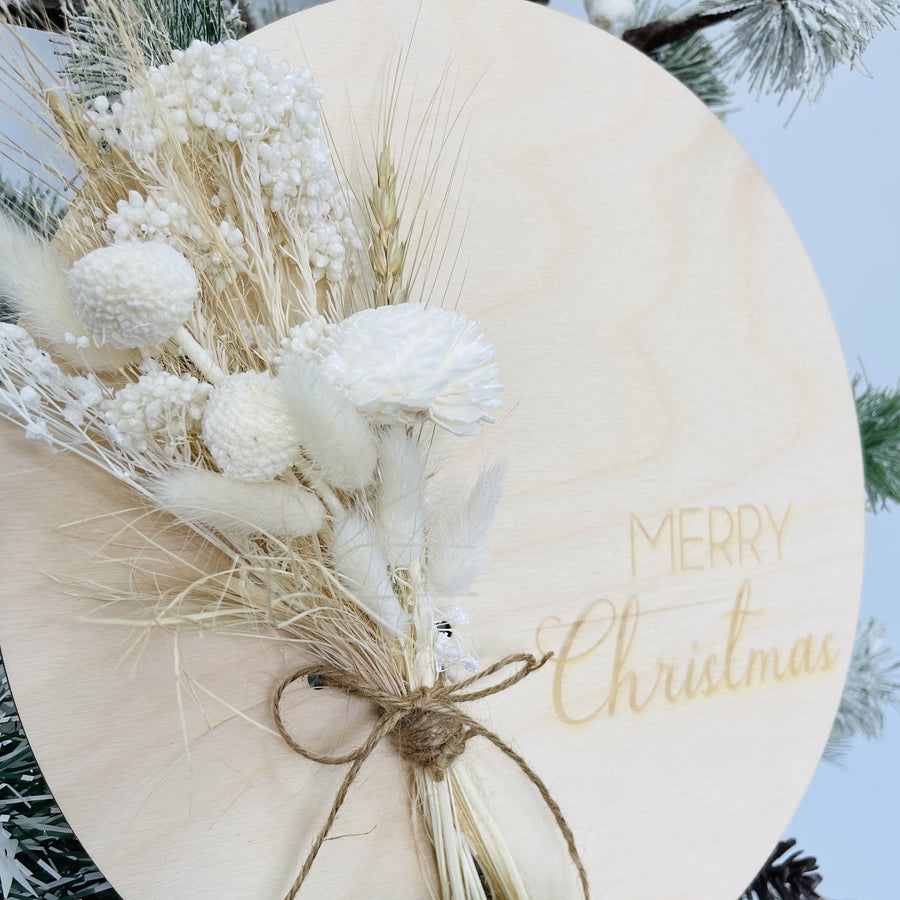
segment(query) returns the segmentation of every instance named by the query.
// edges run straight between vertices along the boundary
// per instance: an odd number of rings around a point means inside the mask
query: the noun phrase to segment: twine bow
[[[283,680],[273,695],[273,712],[276,729],[286,744],[296,753],[312,761],[328,765],[351,764],[338,790],[328,817],[315,839],[302,868],[284,900],[294,900],[307,876],[363,764],[383,738],[392,736],[402,758],[411,764],[425,769],[435,781],[443,780],[446,769],[463,751],[471,737],[480,736],[489,741],[515,763],[537,789],[556,822],[578,873],[585,900],[590,897],[587,875],[571,830],[561,810],[544,783],[520,755],[493,732],[462,711],[459,704],[484,698],[500,692],[517,683],[544,665],[554,654],[548,653],[538,660],[531,654],[513,653],[458,683],[441,683],[399,694],[383,691],[350,676],[343,671],[325,666],[312,666],[297,670]],[[297,743],[287,731],[280,714],[283,692],[293,683],[316,674],[322,685],[368,701],[380,709],[380,716],[365,741],[356,749],[342,756],[320,755]],[[507,667],[520,666],[502,681],[474,690],[468,688]]]

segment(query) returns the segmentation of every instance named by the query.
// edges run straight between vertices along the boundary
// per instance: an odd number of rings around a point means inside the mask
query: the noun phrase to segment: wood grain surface
[[[462,479],[492,460],[506,461],[507,477],[488,569],[464,604],[472,619],[467,638],[485,662],[513,651],[555,650],[553,664],[472,710],[523,754],[545,780],[573,826],[598,899],[734,900],[781,835],[813,772],[839,698],[856,622],[863,548],[863,491],[852,397],[828,308],[799,241],[769,187],[724,127],[690,94],[651,62],[596,29],[521,0],[337,0],[259,31],[252,39],[272,56],[310,65],[325,94],[326,119],[349,175],[371,141],[393,73],[400,71],[395,136],[418,195],[432,134],[443,147],[430,204],[448,215],[420,289],[476,319],[497,348],[505,391],[499,424],[437,448],[440,479]],[[289,885],[344,773],[299,759],[246,715],[269,727],[268,696],[296,660],[289,649],[250,638],[143,633],[90,621],[97,605],[83,584],[128,576],[105,559],[151,554],[133,530],[135,500],[106,476],[3,427],[0,639],[23,722],[60,807],[124,900],[278,900]],[[406,776],[388,744],[366,765],[301,897],[419,900],[428,896],[412,833]],[[551,818],[521,774],[492,748],[472,743],[468,752],[537,900],[577,898],[575,877]],[[290,718],[303,739],[327,751],[360,738],[368,712],[325,692],[297,691]]]

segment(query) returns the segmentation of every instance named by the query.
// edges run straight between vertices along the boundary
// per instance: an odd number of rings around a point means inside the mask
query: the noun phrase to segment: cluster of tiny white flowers
[[[138,191],[130,190],[127,199],[117,201],[116,212],[109,214],[105,221],[110,243],[123,243],[130,240],[162,240],[170,244],[174,234],[186,235],[191,233],[187,210],[180,204],[173,200],[149,196],[145,198]]]
[[[470,672],[477,671],[479,663],[478,658],[471,652],[462,648],[459,644],[454,633],[459,628],[469,624],[469,616],[462,608],[454,607],[444,612],[444,618],[436,624],[434,648],[435,665],[438,673],[447,672],[452,678],[458,666]]]
[[[212,386],[186,373],[180,376],[155,368],[145,372],[140,378],[117,391],[113,397],[102,402],[99,408],[107,425],[110,438],[127,451],[138,454],[146,453],[153,443],[161,445],[168,456],[173,457],[177,455],[179,445],[188,440],[190,433],[198,429]]]
[[[174,247],[189,249],[198,272],[210,278],[216,290],[223,291],[227,285],[228,277],[234,270],[222,264],[226,262],[219,244],[210,239],[199,225],[190,221],[188,213],[184,206],[174,200],[153,196],[144,197],[137,191],[131,190],[127,199],[117,200],[116,211],[107,216],[105,222],[105,237],[108,244],[120,244],[135,241],[158,241]],[[243,233],[236,225],[230,214],[226,214],[217,228],[219,241],[227,246],[228,261],[242,263],[249,259]]]
[[[359,239],[340,187],[322,124],[319,103],[322,93],[307,69],[298,73],[286,62],[276,65],[255,47],[230,40],[213,46],[196,40],[186,50],[173,52],[173,63],[148,69],[146,82],[124,92],[117,101],[101,95],[89,103],[86,113],[91,137],[128,152],[139,165],[154,158],[169,132],[181,143],[207,141],[221,148],[239,144],[249,169],[258,166],[258,185],[272,212],[295,218],[306,235],[314,278],[340,279],[345,264],[346,246],[358,246]]]
[[[45,351],[37,347],[25,329],[10,323],[0,323],[0,414],[24,424],[27,439],[45,442],[53,447],[56,442],[48,424],[58,415],[60,424],[64,422],[72,426],[64,437],[69,443],[82,441],[85,437],[77,431],[84,425],[86,417],[97,408],[103,398],[103,389],[94,375],[70,375],[64,372]]]
[[[331,336],[335,327],[322,316],[317,316],[291,328],[287,337],[282,342],[282,349],[287,352],[298,356],[307,362],[317,364],[323,356],[328,353],[332,345]],[[276,352],[271,359],[277,365],[281,363],[283,356],[281,352]]]

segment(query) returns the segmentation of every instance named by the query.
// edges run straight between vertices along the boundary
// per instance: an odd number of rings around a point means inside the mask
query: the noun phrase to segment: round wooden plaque
[[[517,748],[544,779],[572,825],[597,896],[617,900],[730,900],[744,888],[781,834],[815,767],[839,698],[854,634],[863,552],[862,479],[853,404],[834,328],[807,257],[771,190],[730,134],[693,96],[647,59],[597,30],[523,0],[338,0],[273,25],[252,38],[272,56],[310,67],[325,91],[326,118],[342,160],[369,148],[393,73],[399,72],[394,136],[408,151],[448,132],[440,173],[457,172],[449,196],[439,186],[431,201],[453,214],[429,268],[435,289],[480,324],[497,349],[505,390],[502,418],[475,438],[444,443],[439,478],[464,478],[489,461],[505,460],[508,478],[493,537],[493,560],[464,605],[472,616],[467,639],[485,662],[514,651],[554,650],[556,659],[536,675],[471,710]],[[88,850],[125,900],[276,900],[284,895],[344,773],[303,760],[245,716],[270,726],[268,699],[277,680],[298,661],[290,649],[250,638],[153,634],[83,620],[97,605],[72,593],[53,577],[111,579],[103,556],[152,553],[128,528],[134,499],[109,479],[71,457],[50,455],[9,427],[2,429],[4,512],[0,534],[4,572],[0,638],[22,720],[59,804]],[[300,896],[418,900],[429,895],[410,824],[406,774],[387,742],[366,765]],[[490,746],[473,742],[468,752],[535,898],[576,898],[576,878],[552,819],[522,774]],[[326,692],[300,691],[292,697],[292,720],[302,737],[325,751],[359,738],[366,713]]]

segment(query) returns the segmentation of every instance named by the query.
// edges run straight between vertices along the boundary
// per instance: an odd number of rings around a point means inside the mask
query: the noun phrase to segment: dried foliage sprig
[[[459,642],[468,617],[453,604],[487,562],[488,532],[501,492],[500,468],[489,469],[469,489],[438,489],[429,452],[436,431],[454,439],[476,434],[501,404],[495,349],[463,314],[409,298],[431,299],[429,262],[445,260],[441,228],[429,219],[426,200],[412,194],[411,166],[421,165],[425,192],[435,189],[438,167],[424,156],[445,139],[414,128],[413,146],[394,151],[395,97],[389,89],[373,161],[335,165],[322,121],[319,90],[310,73],[274,63],[249,44],[194,42],[180,49],[167,28],[157,27],[148,43],[146,7],[90,0],[82,16],[94,26],[93,57],[115,58],[114,69],[85,67],[47,91],[23,71],[19,87],[46,101],[62,143],[77,166],[79,190],[51,245],[11,220],[0,220],[0,284],[18,320],[0,327],[0,416],[22,427],[28,439],[80,455],[132,488],[148,507],[148,551],[132,562],[127,588],[107,588],[108,621],[178,629],[234,630],[287,640],[328,677],[325,685],[373,699],[421,743],[435,744],[429,722],[440,719],[459,748],[431,747],[448,762],[438,775],[430,764],[413,767],[413,802],[434,842],[439,896],[461,900],[527,897],[527,889],[460,753],[469,736],[485,736],[519,765],[551,808],[587,892],[586,877],[565,819],[536,774],[499,738],[442,700],[463,670],[478,671],[478,662]],[[152,540],[154,524],[191,534],[175,551]],[[112,91],[84,90],[88,74],[112,81]],[[467,700],[495,692],[498,686],[459,696]],[[84,50],[81,25],[68,40]],[[362,183],[349,183],[347,171],[361,172]]]

